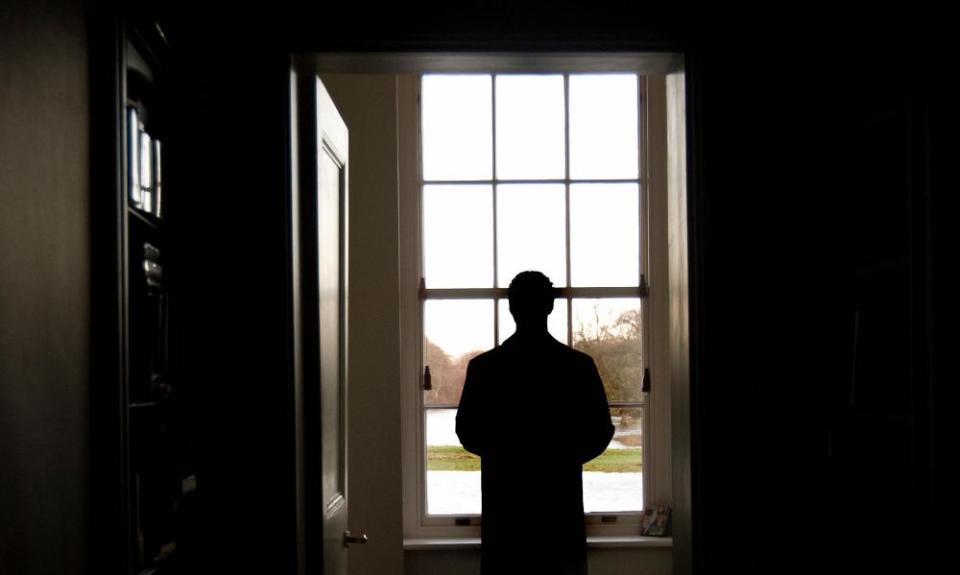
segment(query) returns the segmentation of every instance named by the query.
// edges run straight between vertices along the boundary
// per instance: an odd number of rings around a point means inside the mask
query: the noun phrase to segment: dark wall
[[[934,438],[939,432],[928,405],[936,403],[928,353],[932,340],[929,273],[932,251],[923,214],[947,180],[936,171],[887,196],[851,191],[864,185],[863,163],[850,162],[869,137],[871,117],[887,108],[908,108],[931,119],[911,124],[910,136],[894,136],[879,146],[908,165],[904,170],[922,173],[945,144],[929,130],[948,115],[934,100],[943,83],[937,79],[939,36],[932,18],[802,13],[776,14],[767,28],[757,24],[755,13],[656,13],[641,17],[626,9],[604,10],[600,6],[540,9],[477,2],[426,9],[395,6],[379,10],[375,20],[351,8],[322,6],[286,11],[271,6],[253,14],[209,15],[209,26],[196,28],[225,53],[251,54],[251,46],[305,50],[674,50],[686,53],[691,115],[691,194],[694,327],[693,368],[695,572],[756,572],[827,565],[866,566],[882,570],[909,569],[933,556],[917,537],[879,531],[865,509],[887,509],[903,493],[927,506],[940,496],[934,489]],[[915,207],[905,242],[914,256],[911,289],[904,296],[911,320],[888,330],[903,337],[911,365],[896,385],[910,390],[913,419],[886,460],[860,457],[864,450],[883,453],[886,443],[844,406],[851,370],[851,319],[858,289],[849,256],[857,237],[870,233],[874,211],[895,210],[896,194],[906,195]],[[276,71],[227,66],[223,86],[206,83],[198,98],[225,97],[230,113],[244,111],[243,122],[222,124],[224,141],[246,157],[262,153],[275,162],[277,127],[265,116],[263,83]],[[229,179],[245,202],[263,206],[266,180],[277,182],[279,164],[243,162],[248,181]],[[231,232],[236,225],[276,226],[281,214],[269,211],[272,223],[245,210],[209,233]],[[904,464],[915,470],[883,479],[884,488],[859,489],[872,475]],[[860,352],[882,364],[885,347]],[[254,509],[247,522],[272,517],[272,511]],[[255,314],[265,326],[276,319],[261,309]],[[868,548],[879,532],[887,546]]]
[[[817,571],[923,572],[945,549],[925,539],[943,533],[938,511],[945,491],[937,485],[937,444],[945,438],[932,407],[944,399],[933,370],[934,211],[937,196],[943,200],[950,176],[930,160],[946,151],[949,140],[935,132],[957,124],[945,103],[947,84],[940,77],[939,32],[933,19],[833,15],[825,19],[799,14],[790,25],[761,30],[733,26],[742,36],[705,34],[695,44],[692,72],[695,80],[695,207],[700,217],[700,359],[694,403],[698,459],[698,567],[748,565],[755,570]],[[735,542],[743,531],[732,526],[730,515],[741,517],[753,543],[747,552]],[[891,517],[909,516],[916,530],[891,527]]]
[[[174,249],[181,268],[169,280],[180,287],[178,354],[185,393],[193,393],[198,492],[203,498],[197,541],[211,565],[289,573],[293,555],[292,422],[287,327],[285,159],[288,49],[669,49],[687,52],[691,111],[694,314],[695,566],[698,572],[767,572],[832,564],[912,571],[937,554],[894,517],[889,532],[875,530],[860,512],[909,499],[924,510],[940,502],[944,475],[936,447],[943,439],[942,389],[933,384],[932,276],[945,243],[931,229],[945,217],[942,203],[950,157],[947,145],[955,123],[944,92],[942,34],[934,18],[777,14],[767,30],[755,25],[757,14],[657,14],[640,17],[623,10],[499,7],[476,2],[427,12],[389,7],[372,21],[367,13],[321,6],[292,13],[272,4],[233,14],[168,11],[163,17],[174,51],[170,170],[169,222],[181,239]],[[3,519],[0,560],[3,572],[75,572],[85,559],[88,311],[85,42],[80,8],[75,6],[3,4],[0,209],[0,391],[0,501]],[[909,391],[914,423],[895,437],[897,453],[884,460],[884,435],[840,433],[861,415],[843,408],[850,381],[850,303],[861,292],[849,253],[872,228],[865,214],[892,197],[848,194],[861,178],[848,159],[873,138],[874,119],[890,111],[898,133],[877,151],[907,163],[906,201],[913,206],[905,240],[911,260],[903,321],[909,366],[899,384]],[[896,492],[858,489],[862,471],[904,464],[912,467],[888,483]],[[830,437],[852,446],[839,464]],[[936,517],[926,512],[919,519],[936,538]],[[883,346],[865,353],[882,363]],[[884,540],[857,535],[882,532]]]
[[[246,44],[230,33],[205,28],[170,30],[172,47],[167,79],[169,109],[167,201],[171,264],[170,287],[177,299],[171,301],[173,354],[178,383],[187,409],[188,459],[196,467],[198,524],[190,530],[194,538],[186,542],[193,564],[206,572],[240,571],[294,573],[296,541],[293,398],[290,337],[289,233],[287,187],[289,54],[254,42]]]
[[[89,381],[89,279],[88,86],[84,16],[81,2],[10,2],[0,6],[0,519],[0,573],[82,573],[87,556]]]
[[[755,14],[705,13],[699,21],[679,11],[638,16],[627,10],[554,6],[547,10],[474,2],[420,10],[404,6],[384,7],[373,20],[353,9],[325,5],[287,11],[271,6],[248,14],[209,14],[207,24],[191,28],[207,41],[194,94],[198,110],[216,113],[224,148],[214,154],[219,159],[237,154],[244,178],[229,170],[199,201],[225,194],[238,200],[203,232],[222,241],[231,236],[243,249],[229,250],[226,261],[240,263],[235,253],[251,256],[244,297],[223,289],[202,260],[190,276],[205,279],[213,306],[204,309],[210,321],[232,325],[230,311],[236,304],[252,314],[229,335],[211,323],[207,341],[212,353],[235,358],[209,377],[225,381],[224,404],[254,408],[270,362],[283,359],[264,328],[276,327],[280,287],[263,278],[278,244],[263,245],[249,239],[283,225],[274,193],[282,176],[276,144],[282,118],[273,109],[277,95],[263,86],[279,72],[253,48],[315,50],[639,50],[659,48],[686,52],[692,110],[690,207],[693,217],[694,340],[695,566],[700,573],[736,568],[759,573],[773,565],[818,566],[838,556],[852,566],[863,546],[845,544],[847,534],[863,529],[863,519],[850,508],[858,461],[831,464],[831,445],[850,372],[849,292],[857,293],[847,255],[859,221],[869,221],[875,200],[850,200],[860,169],[848,160],[877,108],[907,106],[940,117],[930,99],[939,87],[930,73],[937,61],[923,58],[938,41],[927,20],[834,14],[824,20],[812,13],[780,14],[768,28],[756,25]],[[240,443],[216,431],[231,448],[210,462],[223,473],[218,505],[240,496],[250,478],[237,478],[226,472],[240,461],[267,463],[268,449],[254,440],[283,419],[279,401],[274,410],[257,409],[259,425],[246,425],[227,409],[223,416]],[[899,453],[921,468],[902,489],[932,501],[932,456],[923,453],[936,428],[921,415]],[[876,552],[869,564],[904,567],[930,555],[913,542],[897,553]],[[919,368],[899,384],[914,390],[918,409],[931,395],[930,377]],[[908,189],[920,211],[944,179],[936,174]],[[925,124],[919,123],[904,161],[923,166]],[[909,341],[926,341],[928,330],[922,317],[903,327]],[[923,279],[929,245],[910,239],[918,264],[914,277]],[[269,521],[276,512],[253,503],[243,522]],[[859,503],[883,507],[892,502],[875,490]],[[923,299],[932,287],[916,281],[909,297]],[[251,67],[231,62],[237,55],[251,59]],[[210,121],[200,113],[191,117],[198,124]],[[836,515],[847,527],[830,526]],[[233,353],[233,344],[250,353]]]

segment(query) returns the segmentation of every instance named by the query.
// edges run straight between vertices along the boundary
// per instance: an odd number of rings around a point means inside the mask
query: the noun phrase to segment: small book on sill
[[[645,509],[641,521],[641,528],[640,535],[647,536],[664,537],[670,535],[671,521],[671,508],[666,505],[654,505]]]

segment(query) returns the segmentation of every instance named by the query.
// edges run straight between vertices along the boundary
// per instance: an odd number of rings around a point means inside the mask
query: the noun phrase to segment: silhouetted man
[[[591,357],[560,343],[547,332],[547,317],[553,310],[554,293],[551,281],[541,273],[529,271],[518,274],[508,288],[509,307],[517,326],[516,332],[501,345],[470,361],[457,415],[456,431],[464,448],[481,457],[482,511],[482,571],[484,575],[524,574],[587,573],[581,466],[604,451],[614,432],[602,382]]]

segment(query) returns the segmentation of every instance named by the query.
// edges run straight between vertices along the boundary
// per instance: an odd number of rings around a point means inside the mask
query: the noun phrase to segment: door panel
[[[331,150],[324,146],[319,155],[318,177],[319,181],[318,240],[319,248],[318,269],[320,325],[320,381],[322,492],[325,514],[336,514],[345,497],[345,468],[344,389],[342,351],[343,334],[341,317],[342,307],[341,277],[342,245],[340,218],[342,168]]]
[[[309,68],[298,65],[293,73],[296,95],[292,103],[292,207],[293,298],[296,414],[299,574],[347,575],[347,559],[344,538],[348,515],[346,411],[347,394],[346,353],[347,234],[348,138],[347,128],[318,77]]]

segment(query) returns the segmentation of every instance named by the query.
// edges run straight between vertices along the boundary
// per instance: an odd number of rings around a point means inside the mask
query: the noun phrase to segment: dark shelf
[[[861,277],[879,273],[884,273],[909,269],[912,263],[911,257],[907,256],[902,257],[897,257],[876,261],[859,265],[854,268],[855,274]]]
[[[170,572],[163,567],[175,562],[176,551],[173,551],[165,556],[151,560],[149,564],[140,569],[137,575],[154,575],[160,573],[165,573]]]
[[[183,494],[184,486],[195,489],[195,477],[185,483],[184,473],[188,470],[189,449],[186,417],[178,401],[170,399],[164,379],[171,371],[169,352],[170,286],[163,276],[164,267],[177,263],[168,257],[169,233],[163,219],[142,209],[133,202],[126,182],[130,161],[123,163],[120,189],[123,249],[126,260],[123,272],[125,280],[124,305],[128,328],[125,332],[124,358],[128,367],[122,392],[122,427],[125,456],[123,471],[125,573],[133,575],[155,575],[184,572],[194,534],[190,529],[195,502]],[[172,121],[164,68],[170,61],[169,45],[152,9],[138,4],[125,14],[121,32],[119,115],[124,124],[131,121],[126,109],[133,107],[137,110],[137,120],[153,142],[164,142]],[[120,145],[120,150],[139,152],[140,141]],[[122,138],[129,138],[132,131],[124,129]]]
[[[841,411],[842,415],[851,420],[868,421],[878,423],[885,423],[903,428],[909,428],[915,425],[915,415],[910,412],[893,412],[876,408],[864,407],[844,407]]]
[[[136,408],[142,408],[155,407],[159,406],[159,403],[155,401],[149,401],[147,402],[138,402],[129,404],[129,408],[133,409]]]
[[[135,21],[128,31],[128,38],[131,43],[140,54],[151,71],[162,68],[162,64],[169,49],[169,45],[165,34],[159,24],[151,18],[142,19],[134,17]]]
[[[161,230],[163,225],[163,221],[156,217],[140,210],[132,206],[128,206],[127,212],[137,220],[155,230]]]

